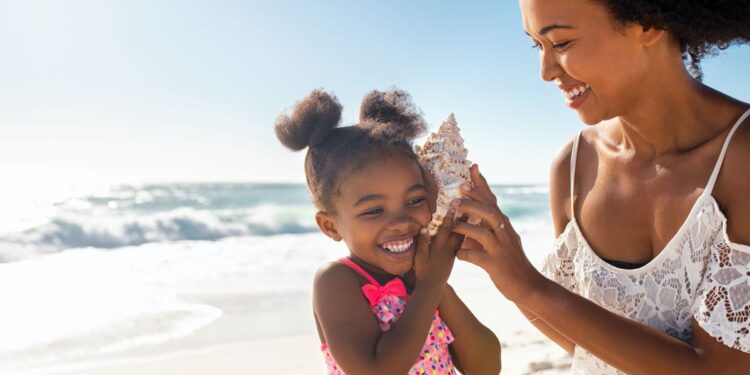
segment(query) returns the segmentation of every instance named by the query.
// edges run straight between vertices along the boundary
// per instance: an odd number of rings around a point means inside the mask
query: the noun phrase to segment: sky
[[[366,92],[395,86],[410,92],[433,130],[451,112],[455,113],[472,160],[480,164],[491,183],[547,183],[550,162],[561,146],[583,127],[553,84],[540,80],[538,54],[523,31],[517,1],[328,1],[276,0],[272,1],[70,0],[66,1],[4,0],[0,4],[0,168],[4,180],[51,186],[55,184],[237,181],[242,182],[304,182],[303,153],[288,152],[276,139],[272,128],[276,118],[315,87],[333,91],[344,106],[343,125],[355,123],[360,101]],[[719,56],[704,60],[705,83],[745,101],[750,101],[750,46],[731,48]]]

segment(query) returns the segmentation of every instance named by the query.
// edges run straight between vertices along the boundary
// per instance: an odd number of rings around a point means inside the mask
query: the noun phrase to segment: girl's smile
[[[417,237],[420,229],[429,223],[431,215],[427,200],[427,192],[424,182],[421,168],[416,161],[397,152],[393,152],[377,156],[378,161],[368,163],[363,168],[350,172],[342,181],[336,201],[336,214],[324,213],[320,214],[319,224],[324,233],[337,240],[343,239],[354,256],[373,268],[375,272],[393,275],[400,275],[409,271],[413,266],[413,261],[417,246]]]

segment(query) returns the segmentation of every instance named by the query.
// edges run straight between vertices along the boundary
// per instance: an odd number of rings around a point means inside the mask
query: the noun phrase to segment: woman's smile
[[[577,84],[573,85],[559,86],[562,92],[567,104],[570,108],[575,109],[579,108],[590,94],[591,89],[590,85],[586,84]]]

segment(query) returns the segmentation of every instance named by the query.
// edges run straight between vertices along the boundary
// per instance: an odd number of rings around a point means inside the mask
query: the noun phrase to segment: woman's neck
[[[717,93],[692,78],[683,69],[679,73],[663,74],[643,85],[638,102],[618,118],[619,126],[616,135],[623,147],[630,149],[636,154],[648,158],[691,149],[703,143],[715,133],[709,125],[714,120],[709,109],[711,102],[716,102]]]

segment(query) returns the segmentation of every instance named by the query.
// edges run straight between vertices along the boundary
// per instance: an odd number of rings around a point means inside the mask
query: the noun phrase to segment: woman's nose
[[[562,70],[556,58],[554,51],[540,51],[541,78],[545,81],[553,81],[561,74]]]

